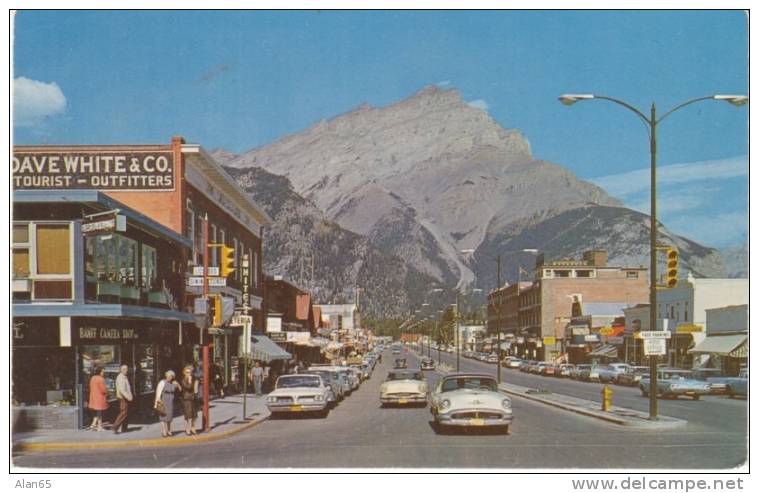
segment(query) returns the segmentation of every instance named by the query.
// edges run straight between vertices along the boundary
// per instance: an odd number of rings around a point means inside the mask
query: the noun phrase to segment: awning
[[[609,344],[605,344],[597,348],[588,354],[588,356],[593,356],[614,358],[618,356],[617,350],[617,346]]]
[[[699,344],[689,351],[691,353],[702,353],[715,354],[723,356],[730,356],[741,357],[741,346],[746,346],[747,334],[732,334],[728,335],[714,335],[708,336]],[[747,356],[747,348],[745,352]]]
[[[260,360],[264,362],[268,362],[276,360],[289,360],[292,356],[267,337],[262,335],[255,335],[251,337],[252,344],[251,351],[253,360]]]

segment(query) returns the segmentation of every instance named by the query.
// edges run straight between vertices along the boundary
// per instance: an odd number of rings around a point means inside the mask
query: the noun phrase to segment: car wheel
[[[324,409],[320,411],[317,411],[316,415],[317,417],[322,419],[327,418],[329,413],[329,409],[327,408]]]
[[[729,398],[733,399],[734,397],[735,399],[735,395],[730,386],[727,386],[726,388],[726,392]]]
[[[692,397],[694,401],[696,401],[700,399],[700,395],[696,394],[695,393]]]
[[[503,431],[505,435],[509,435],[511,434],[510,429],[510,425],[505,425]]]

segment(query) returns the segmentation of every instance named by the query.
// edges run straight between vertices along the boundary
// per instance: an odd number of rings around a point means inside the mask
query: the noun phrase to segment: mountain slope
[[[478,246],[486,236],[488,226],[507,227],[515,222],[540,220],[569,209],[589,204],[618,205],[617,201],[596,186],[579,180],[569,171],[555,164],[533,159],[528,141],[516,130],[503,129],[485,111],[467,105],[456,90],[443,91],[432,85],[407,99],[384,108],[375,108],[365,105],[328,121],[323,121],[302,132],[245,153],[227,162],[232,167],[259,166],[290,178],[296,191],[316,204],[329,217],[348,229],[376,240],[378,246],[388,253],[401,256],[421,270],[448,282],[460,278],[465,285],[474,281],[465,259],[458,250]]]
[[[264,233],[264,261],[267,274],[280,275],[310,291],[318,302],[325,303],[329,302],[346,303],[355,301],[356,286],[361,286],[361,309],[364,316],[384,318],[406,316],[411,308],[422,302],[420,297],[435,280],[410,267],[400,259],[382,253],[366,238],[344,229],[324,216],[314,204],[297,194],[287,178],[272,174],[260,168],[255,167],[246,169],[224,168],[241,186],[273,218],[274,224]]]

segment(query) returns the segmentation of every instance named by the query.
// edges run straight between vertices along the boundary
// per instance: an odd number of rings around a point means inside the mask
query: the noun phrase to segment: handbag
[[[154,408],[160,416],[162,416],[166,415],[166,407],[163,401],[161,400],[163,392],[163,388],[161,394],[161,395],[155,404]]]

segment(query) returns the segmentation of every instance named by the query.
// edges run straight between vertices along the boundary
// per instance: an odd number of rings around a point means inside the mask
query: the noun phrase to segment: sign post
[[[657,331],[653,330],[639,332],[640,336],[644,341],[644,355],[649,356],[650,376],[650,384],[651,386],[649,394],[650,406],[650,419],[654,420],[658,419],[657,385],[658,373],[657,361],[659,355],[666,355],[666,339],[671,338],[671,332],[667,330]]]

